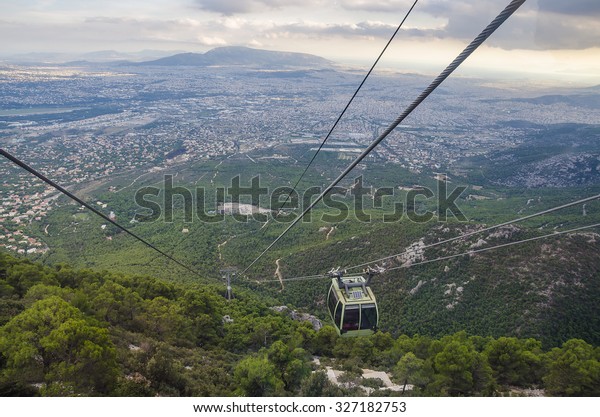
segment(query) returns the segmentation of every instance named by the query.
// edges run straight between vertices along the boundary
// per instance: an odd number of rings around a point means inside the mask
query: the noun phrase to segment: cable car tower
[[[366,336],[373,334],[377,330],[379,313],[375,296],[369,285],[373,276],[383,272],[383,268],[369,268],[364,271],[365,276],[344,277],[345,270],[340,272],[339,268],[330,271],[329,275],[332,279],[327,299],[327,304],[330,315],[338,334],[343,337]]]
[[[229,302],[233,297],[231,283],[231,279],[232,275],[235,276],[237,272],[237,268],[228,267],[230,268],[225,268],[221,269],[221,273],[222,273],[226,283],[226,297]]]

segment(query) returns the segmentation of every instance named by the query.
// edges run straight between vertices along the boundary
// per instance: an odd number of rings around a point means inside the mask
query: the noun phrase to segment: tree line
[[[372,387],[371,395],[400,395],[382,388],[379,381],[364,379],[362,369],[367,368],[387,371],[398,384],[410,384],[414,389],[404,394],[434,396],[509,395],[525,388],[543,389],[547,396],[600,396],[600,349],[580,339],[569,340],[559,347],[546,351],[539,340],[508,337],[493,338],[470,335],[463,331],[437,338],[421,335],[394,337],[388,333],[379,332],[370,337],[340,338],[333,327],[326,325],[317,331],[308,322],[298,322],[268,307],[276,301],[248,290],[237,289],[235,300],[227,301],[222,287],[195,283],[174,284],[146,276],[136,276],[89,270],[78,270],[62,264],[49,267],[0,253],[0,395],[35,396],[103,395],[118,396],[326,396],[367,395],[359,386]],[[344,371],[340,386],[330,383],[323,369],[325,365]],[[313,360],[320,357],[320,366]]]

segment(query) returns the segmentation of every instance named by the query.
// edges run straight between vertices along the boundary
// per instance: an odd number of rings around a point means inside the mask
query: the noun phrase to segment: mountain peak
[[[257,49],[241,46],[227,46],[225,47],[218,47],[203,53],[182,53],[159,59],[140,63],[139,65],[178,66],[195,66],[199,67],[208,66],[246,66],[266,68],[295,68],[299,67],[306,68],[327,68],[331,66],[331,62],[323,58],[316,55],[292,52],[285,52]]]

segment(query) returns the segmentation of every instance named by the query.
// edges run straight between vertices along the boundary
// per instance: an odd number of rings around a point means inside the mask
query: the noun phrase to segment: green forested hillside
[[[329,325],[315,331],[310,324],[295,321],[269,308],[270,300],[236,287],[234,300],[226,301],[219,287],[196,284],[172,284],[149,277],[71,269],[66,264],[46,267],[0,253],[0,395],[73,395],[162,396],[365,395],[359,385],[374,387],[373,395],[392,395],[375,382],[361,378],[361,368],[368,367],[388,371],[400,383],[414,384],[414,390],[406,393],[425,395],[506,395],[527,387],[543,388],[548,395],[600,395],[600,349],[576,338],[546,352],[536,339],[499,338],[472,336],[463,331],[437,339],[419,335],[394,337],[380,332],[368,338],[340,339]],[[329,382],[322,369],[325,364],[345,371],[343,388]],[[320,366],[312,361],[312,355],[320,355]]]
[[[514,148],[475,157],[463,158],[452,169],[465,172],[470,181],[486,185],[497,184],[528,189],[543,187],[552,187],[563,188],[598,184],[600,177],[600,170],[598,166],[598,158],[600,154],[600,128],[596,125],[564,124],[555,124],[547,126],[539,126],[534,133],[529,134],[526,140]],[[505,125],[511,126],[512,122]]]
[[[572,338],[580,338],[596,345],[600,344],[600,256],[600,238],[592,228],[588,233],[580,233],[386,273],[373,281],[381,312],[380,329],[396,336],[417,334],[440,337],[462,330],[482,336],[533,337],[543,342],[544,349],[555,347]],[[235,284],[257,294],[268,296],[326,319],[324,299],[328,286],[328,279],[286,282],[284,292],[278,283],[256,283],[273,279],[278,259],[283,278],[322,274],[337,266],[344,267],[402,252],[411,245],[421,242],[428,244],[600,193],[599,186],[528,189],[469,185],[457,203],[469,221],[461,223],[452,217],[444,223],[437,218],[423,224],[410,221],[405,213],[402,220],[385,223],[381,220],[397,203],[405,203],[406,192],[397,188],[420,183],[434,190],[438,186],[431,173],[414,173],[393,164],[376,164],[357,168],[369,190],[371,185],[390,187],[397,191],[396,196],[384,199],[381,208],[374,208],[370,197],[364,197],[366,213],[372,215],[370,223],[357,220],[351,197],[335,197],[348,205],[345,211],[318,205],[310,216],[312,221],[299,224],[244,276],[235,277]],[[289,220],[271,221],[266,227],[258,221],[241,222],[228,215],[220,222],[186,221],[182,198],[175,199],[173,221],[129,223],[139,208],[135,204],[135,188],[154,184],[161,190],[156,200],[161,203],[164,192],[160,173],[144,177],[133,187],[130,178],[118,178],[77,191],[91,202],[102,201],[117,217],[117,221],[201,273],[202,279],[170,264],[162,257],[110,226],[103,229],[101,219],[85,213],[76,205],[60,202],[45,221],[30,225],[51,249],[38,259],[48,265],[67,263],[74,267],[133,274],[148,274],[167,282],[212,284],[221,283],[220,268],[232,266],[242,270],[285,229]],[[268,188],[287,183],[301,169],[278,160],[258,165],[243,157],[210,161],[178,167],[174,186],[204,187],[214,210],[216,187],[228,187],[239,172],[253,172],[239,179],[246,188],[254,175],[261,175],[261,184]],[[600,201],[592,201],[583,207],[574,207],[518,224],[516,228],[507,228],[429,250],[421,260],[428,260],[490,246],[600,222]],[[317,184],[327,180],[345,163],[328,156],[326,167],[308,171],[306,183]],[[416,201],[417,211],[436,210],[434,199]],[[393,258],[381,264],[387,268],[401,265],[400,261]],[[452,177],[447,189],[468,184]],[[346,218],[326,221],[321,216],[344,214]]]
[[[462,330],[482,336],[534,337],[542,341],[545,347],[557,346],[571,338],[582,338],[594,344],[600,344],[600,256],[600,237],[593,233],[581,233],[532,242],[512,247],[389,272],[374,278],[372,285],[378,300],[381,314],[380,328],[393,334],[423,334],[438,338]],[[398,253],[421,238],[425,244],[463,233],[472,226],[439,226],[423,232],[424,227],[409,223],[401,225],[370,227],[371,231],[355,238],[341,237],[336,241],[323,243],[281,257],[280,265],[285,277],[304,276],[336,266],[356,265],[365,260],[375,259],[383,254]],[[278,282],[251,286],[257,291],[267,291],[285,302],[326,316],[324,299],[329,283],[327,279],[286,282],[283,292]],[[548,232],[514,227],[477,236],[464,242],[429,250],[423,260],[433,259],[484,247],[541,235]],[[233,258],[239,248],[235,242],[226,249]],[[380,263],[388,268],[402,264],[394,259]],[[265,268],[263,275],[270,278],[274,267],[269,271]]]

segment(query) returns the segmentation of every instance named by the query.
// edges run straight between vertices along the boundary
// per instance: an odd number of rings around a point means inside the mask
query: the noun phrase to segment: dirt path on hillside
[[[275,263],[276,263],[276,269],[274,275],[275,276],[279,279],[281,285],[281,289],[283,292],[284,288],[283,277],[280,270],[280,259],[277,259]]]

